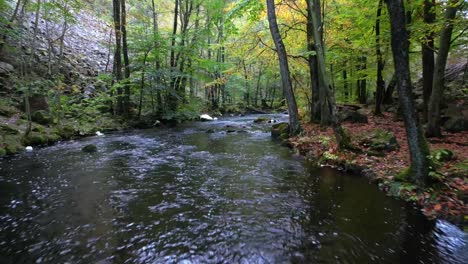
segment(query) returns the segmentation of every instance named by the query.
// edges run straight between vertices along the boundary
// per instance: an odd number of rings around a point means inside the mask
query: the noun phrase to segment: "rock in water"
[[[33,151],[33,147],[32,146],[28,146],[24,149],[28,152],[32,152]]]
[[[88,153],[92,153],[97,152],[97,148],[96,146],[92,144],[89,144],[85,146],[82,149],[82,151]]]
[[[214,119],[210,116],[206,114],[202,114],[201,116],[200,114],[200,120],[203,121],[213,121]]]
[[[97,135],[95,136],[104,136],[104,134],[99,131],[98,130],[95,134]]]

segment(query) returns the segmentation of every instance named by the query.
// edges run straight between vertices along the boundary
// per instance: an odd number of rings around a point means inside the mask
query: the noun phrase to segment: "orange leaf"
[[[443,208],[442,207],[441,204],[437,204],[434,206],[434,210],[439,211]]]

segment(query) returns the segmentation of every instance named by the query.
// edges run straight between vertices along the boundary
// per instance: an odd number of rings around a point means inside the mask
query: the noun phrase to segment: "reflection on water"
[[[2,161],[0,167],[0,263],[280,263],[463,263],[467,258],[467,235],[457,227],[442,221],[428,222],[415,210],[387,197],[362,178],[343,175],[333,170],[313,168],[270,140],[267,125],[252,124],[253,116],[208,123],[196,123],[169,130],[149,130],[67,142]],[[98,152],[93,154],[82,153],[80,148],[89,143],[97,144]],[[236,127],[237,132],[226,133],[227,125]],[[212,128],[215,133],[205,133]]]

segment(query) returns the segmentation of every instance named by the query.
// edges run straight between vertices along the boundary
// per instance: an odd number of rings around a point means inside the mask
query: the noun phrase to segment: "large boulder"
[[[342,107],[339,112],[338,115],[341,121],[346,122],[344,121],[355,123],[368,123],[368,118],[361,109],[352,108],[348,107]]]
[[[457,116],[459,117],[452,117],[447,120],[444,125],[444,129],[448,132],[455,133],[459,132],[466,131],[468,130],[468,120],[467,120],[461,116]]]
[[[29,98],[29,101],[31,112],[33,112],[41,110],[49,110],[49,106],[46,97],[42,95],[34,95]]]

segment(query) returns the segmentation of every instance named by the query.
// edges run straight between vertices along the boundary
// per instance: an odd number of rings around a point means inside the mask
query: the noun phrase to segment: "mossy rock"
[[[35,111],[32,115],[32,120],[42,125],[48,125],[53,123],[53,119],[47,111],[43,110],[38,110],[40,111]]]
[[[48,143],[48,141],[47,137],[43,134],[35,132],[33,132],[23,139],[24,146],[25,145],[30,145],[34,146],[39,145],[44,145]]]
[[[82,149],[83,152],[88,153],[92,153],[97,152],[97,148],[96,146],[92,144],[87,144],[89,145],[84,146]]]
[[[395,136],[392,132],[388,131],[385,131],[381,129],[376,129],[368,136],[361,141],[361,144],[368,146],[370,150],[375,152],[378,151],[390,151],[397,150],[399,147],[397,140]]]
[[[41,125],[35,125],[32,129],[33,132],[44,133],[45,131],[45,127]]]
[[[46,135],[46,136],[48,144],[50,144],[60,141],[61,139],[60,135],[53,133],[49,134]]]
[[[0,134],[7,135],[18,135],[19,133],[19,131],[11,126],[10,126],[6,124],[0,124]]]
[[[3,116],[10,117],[14,115],[14,114],[18,112],[19,111],[15,108],[11,106],[5,105],[0,104],[0,115]]]
[[[289,138],[289,134],[290,128],[288,123],[280,123],[273,125],[271,131],[271,135],[273,139],[277,139],[279,138],[284,139],[285,135],[287,135],[286,139],[287,138]]]
[[[21,136],[19,135],[5,135],[4,138],[4,147],[8,155],[9,154],[15,154],[19,152],[23,149],[23,145],[21,143]]]
[[[60,128],[56,131],[58,135],[62,138],[67,139],[73,138],[76,134],[76,133],[75,129],[71,126],[69,126],[67,125]]]
[[[270,118],[266,117],[259,117],[257,118],[252,122],[257,123],[262,123],[266,122],[270,120]]]
[[[5,148],[1,147],[0,148],[0,157],[3,157],[7,155],[7,152]]]

